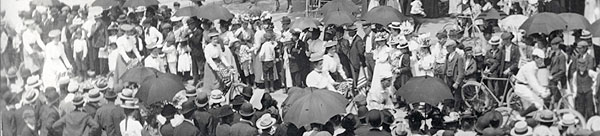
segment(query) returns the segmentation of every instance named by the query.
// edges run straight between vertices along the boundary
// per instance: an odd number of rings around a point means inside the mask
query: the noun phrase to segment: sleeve
[[[206,47],[206,51],[205,56],[206,62],[210,67],[210,68],[214,70],[217,69],[217,66],[215,62],[213,61],[212,56],[209,55],[212,55],[213,49],[213,47],[209,47],[207,46],[213,46],[210,44],[206,46],[208,47],[207,49]]]
[[[66,54],[63,49],[60,49],[61,55],[62,56],[60,56],[63,61],[64,64],[66,68],[72,68],[72,66],[68,59]],[[63,47],[63,46],[60,42],[59,44],[61,44],[60,46]]]
[[[342,77],[342,78],[346,79],[349,77],[347,77],[345,72],[343,68],[343,66],[338,60],[336,68],[338,70],[336,70]]]
[[[429,70],[433,69],[433,66],[434,60],[433,56],[430,55],[430,56],[424,58],[422,62],[419,63],[421,69],[425,70]]]
[[[465,74],[464,64],[465,66],[464,56],[460,55],[459,56],[458,54],[454,56],[458,58],[457,65],[457,76],[455,78],[455,83],[459,83],[462,82]]]
[[[154,35],[158,38],[156,44],[160,44],[163,43],[163,36],[161,32],[157,29],[154,27],[153,28],[152,26],[151,31],[153,34]]]
[[[400,73],[404,73],[411,72],[410,67],[410,58],[407,54],[401,58],[403,59],[399,61],[401,62],[400,67],[399,69]]]
[[[523,67],[527,70],[523,71],[522,71],[527,82],[530,88],[538,94],[543,92],[547,89],[538,83],[540,82],[537,79],[535,68],[531,68],[536,66],[529,66],[527,67]]]
[[[36,43],[37,43],[39,47],[43,50],[45,50],[45,45],[43,41],[40,36],[40,34],[36,32],[37,36],[35,36]]]
[[[65,120],[66,116],[61,118],[60,119],[53,123],[52,128],[56,129],[63,126],[65,124]]]
[[[560,58],[556,59],[556,62],[554,62],[558,68],[551,68],[556,71],[552,71],[552,75],[553,81],[559,81],[557,80],[565,78],[566,74],[565,65],[566,67],[566,58],[564,57],[558,57]]]
[[[89,128],[95,129],[99,128],[99,125],[96,120],[95,120],[90,116],[88,116],[87,119],[87,125],[91,127]]]

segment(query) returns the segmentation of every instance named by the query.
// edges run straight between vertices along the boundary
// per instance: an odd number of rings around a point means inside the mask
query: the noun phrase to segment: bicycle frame
[[[507,99],[507,95],[513,91],[515,90],[513,88],[512,91],[510,91],[511,89],[508,88],[509,83],[510,85],[510,86],[514,87],[514,83],[511,79],[510,81],[511,78],[498,78],[488,77],[484,75],[480,81],[484,87],[486,87],[488,91],[490,91],[489,87],[483,82],[488,81],[503,81],[507,82],[504,87],[503,94],[503,98],[501,98],[499,99],[493,92],[488,92],[494,96],[495,100],[498,102],[499,106],[504,105],[508,105],[510,104]]]

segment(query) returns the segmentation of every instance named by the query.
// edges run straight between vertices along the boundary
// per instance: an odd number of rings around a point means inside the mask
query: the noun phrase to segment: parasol
[[[498,26],[499,25],[501,29],[509,31],[517,31],[520,26],[528,19],[528,17],[523,15],[511,15],[507,17],[498,22]]]
[[[45,6],[49,7],[54,6],[58,6],[62,4],[63,3],[58,0],[32,0],[31,3],[32,4],[38,6]]]
[[[283,117],[283,121],[292,123],[298,126],[305,126],[314,123],[325,124],[332,116],[340,114],[345,113],[345,107],[350,102],[338,93],[331,91],[327,90],[310,88],[306,94],[295,101],[293,103]]]
[[[593,37],[600,37],[600,20],[596,20],[592,25],[591,23],[590,30],[590,31]]]
[[[196,14],[200,12],[198,6],[187,6],[189,7],[184,7],[179,9],[175,12],[174,16],[188,16],[186,17],[196,16]]]
[[[185,90],[185,88],[182,81],[180,80],[173,79],[167,75],[162,74],[164,75],[160,76],[155,77],[157,78],[151,78],[142,82],[138,91],[136,94],[136,98],[137,98],[143,101],[148,104],[151,104],[158,101],[166,100],[170,100],[181,90]]]
[[[369,23],[375,23],[380,24],[386,26],[392,22],[402,22],[405,18],[403,14],[398,10],[392,7],[388,6],[377,6],[367,12],[365,20]]]
[[[122,80],[127,82],[131,82],[142,83],[146,78],[151,77],[155,77],[158,75],[159,71],[153,68],[145,67],[135,67],[137,68],[132,68],[127,70],[120,78]]]
[[[486,20],[496,19],[497,20],[501,19],[505,16],[507,15],[503,12],[499,12],[495,9],[492,8],[492,9],[479,15],[478,18],[480,18]]]
[[[233,18],[234,16],[229,10],[219,5],[204,5],[206,6],[202,6],[197,9],[199,11],[194,15],[199,18],[204,18],[210,20],[219,20],[217,19],[224,20],[228,20]]]
[[[157,5],[160,3],[156,0],[126,0],[126,2],[122,5],[125,7],[135,7],[133,8],[141,6],[145,7],[148,6]]]
[[[562,13],[557,15],[567,22],[567,30],[584,29],[589,29],[591,25],[589,21],[583,16],[579,14],[573,13]]]
[[[344,11],[331,11],[333,12],[328,12],[325,16],[322,21],[325,25],[333,24],[339,26],[346,24],[353,24],[355,20],[355,17],[348,12]]]
[[[354,13],[359,12],[360,7],[352,2],[353,1],[345,0],[333,0],[323,5],[319,11],[318,12],[322,14],[326,14],[331,12],[334,11],[343,11],[351,13]]]
[[[527,19],[519,28],[525,30],[525,31],[527,35],[537,33],[549,34],[553,31],[558,30],[565,30],[567,27],[567,22],[559,16],[557,14],[553,13],[543,12],[545,13],[539,13],[532,16]]]
[[[406,82],[399,90],[397,90],[395,94],[405,99],[407,103],[425,102],[433,105],[437,105],[440,102],[446,99],[453,99],[453,95],[451,94],[450,89],[441,79],[430,77],[413,77]]]
[[[119,6],[120,4],[120,2],[116,0],[95,0],[92,4],[92,6],[99,6],[105,9],[110,7],[113,6]]]
[[[295,29],[297,28],[303,30],[307,28],[317,28],[320,23],[316,20],[312,18],[304,17],[305,18],[300,18],[294,21],[293,22],[290,26],[290,29]]]

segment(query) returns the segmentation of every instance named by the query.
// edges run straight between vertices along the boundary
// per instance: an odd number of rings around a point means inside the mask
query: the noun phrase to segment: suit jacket
[[[201,135],[207,135],[212,132],[213,131],[211,131],[213,127],[210,126],[211,121],[214,119],[212,115],[206,111],[203,111],[198,110],[194,111],[194,119],[196,123],[196,126],[200,132]]]
[[[308,67],[309,65],[308,57],[306,54],[308,47],[307,43],[300,40],[298,40],[292,47],[288,48],[288,52],[289,52],[291,57],[290,60],[289,66],[290,70],[290,72],[294,73],[295,72],[302,71],[302,69]]]
[[[168,122],[164,124],[160,127],[160,130],[159,130],[162,136],[173,136],[174,134],[174,128],[170,122]]]
[[[204,51],[202,42],[203,40],[203,30],[202,30],[199,28],[197,28],[197,29],[191,32],[191,35],[188,41],[189,45],[191,49],[190,55],[193,56],[198,56],[196,57],[192,57],[195,58],[204,59]]]
[[[399,80],[400,85],[402,85],[408,81],[412,76],[411,68],[410,63],[410,55],[408,54],[404,54],[400,55],[401,58],[400,63],[400,67],[398,68],[399,72],[399,76],[398,76],[397,80]]]
[[[341,38],[342,39],[338,39],[338,46],[337,44],[338,49],[337,53],[340,60],[340,64],[341,64],[344,71],[346,75],[344,76],[348,77],[352,77],[352,68],[351,63],[349,57],[351,55],[350,53],[350,49],[351,49],[349,41],[345,39]]]
[[[369,132],[370,126],[366,124],[362,124],[358,126],[354,131],[354,133],[358,136],[368,136],[367,133]]]
[[[202,136],[200,130],[191,123],[187,121],[185,121],[179,125],[178,126],[174,128],[174,136]]]
[[[19,134],[19,136],[38,136],[38,134],[36,130],[33,130],[28,127],[25,127]]]
[[[40,127],[40,136],[57,136],[61,135],[59,130],[58,132],[57,129],[52,129],[52,127],[53,123],[60,119],[60,114],[59,116],[58,110],[53,107],[49,105],[45,105],[41,108],[40,119],[39,117]]]
[[[231,134],[231,126],[228,124],[220,124],[216,127],[215,131],[215,135],[218,136],[230,136]]]
[[[355,71],[358,71],[361,66],[365,66],[365,55],[364,57],[365,49],[365,43],[363,39],[359,36],[355,36],[355,37],[351,42],[350,46],[350,50],[348,54],[349,56],[350,62]]]
[[[550,73],[552,77],[551,81],[555,83],[562,82],[560,83],[566,84],[566,67],[567,57],[565,53],[561,51],[557,51],[559,52],[552,52],[550,55],[551,62],[549,67],[550,71]]]
[[[473,76],[477,71],[477,63],[475,59],[473,58],[466,58],[465,63],[466,68],[465,66],[465,68],[464,75],[468,77]],[[468,65],[467,63],[467,59],[469,60]]]
[[[509,43],[511,44],[505,44],[504,47],[508,46],[506,45],[511,45],[510,54],[506,54],[505,49],[505,48],[500,49],[503,50],[500,64],[502,69],[501,69],[500,73],[504,72],[507,69],[511,69],[510,71],[514,74],[516,74],[518,70],[518,66],[520,58],[520,51],[517,45],[513,43]],[[510,62],[506,62],[505,59],[505,55],[510,55]]]
[[[81,111],[74,111],[67,114],[53,124],[51,128],[56,129],[63,127],[63,136],[86,136],[88,135],[86,129],[93,129],[91,130],[98,128],[98,123],[90,116],[86,113]]]
[[[446,82],[449,83],[450,81],[455,82],[462,82],[462,81],[464,77],[464,56],[461,55],[455,52],[453,53],[455,53],[453,57],[451,59],[450,56],[451,52],[447,55],[445,65],[445,70]]]
[[[485,56],[485,60],[484,63],[486,64],[487,68],[490,72],[491,73],[490,77],[499,77],[501,72],[502,72],[499,67],[500,66],[500,62],[503,61],[502,54],[503,54],[503,50],[502,49],[498,49],[494,51],[492,50],[488,50]]]
[[[387,132],[377,129],[371,129],[365,133],[364,136],[391,136],[391,133]]]
[[[17,136],[17,135],[19,131],[17,131],[17,123],[16,125],[17,117],[16,119],[17,113],[16,115],[17,111],[15,110],[7,110],[7,109],[3,107],[2,110],[1,118],[2,120],[2,135],[5,136]]]
[[[258,135],[258,131],[257,128],[255,128],[251,122],[247,121],[241,121],[231,126],[231,135],[236,136],[254,136]]]
[[[120,136],[121,134],[119,125],[121,120],[125,119],[125,114],[122,108],[113,104],[104,104],[97,110],[95,115],[94,118],[98,123],[101,130],[108,135],[113,136]]]

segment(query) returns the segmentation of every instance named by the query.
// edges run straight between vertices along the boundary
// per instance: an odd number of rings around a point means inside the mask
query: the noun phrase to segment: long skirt
[[[127,71],[129,63],[128,65],[127,61],[126,63],[122,56],[119,55],[117,60],[116,67],[113,74],[113,88],[118,88],[123,87],[121,84],[120,77]],[[124,56],[127,57],[132,58],[135,56],[132,51],[127,53],[128,56]]]

